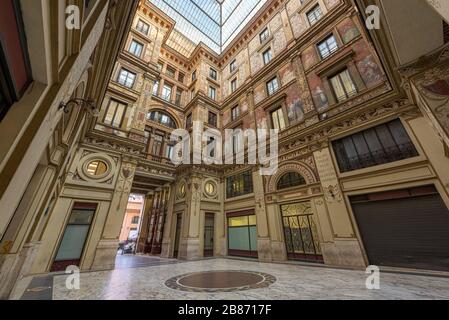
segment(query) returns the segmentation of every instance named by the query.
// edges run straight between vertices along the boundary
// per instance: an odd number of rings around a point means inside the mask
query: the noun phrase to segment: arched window
[[[285,174],[279,179],[277,186],[277,189],[280,190],[288,188],[297,186],[306,185],[306,181],[305,180],[299,173],[295,172],[289,172]]]
[[[177,128],[176,124],[172,117],[167,114],[160,111],[153,111],[148,114],[147,119],[153,121],[157,122],[165,126],[175,129]]]

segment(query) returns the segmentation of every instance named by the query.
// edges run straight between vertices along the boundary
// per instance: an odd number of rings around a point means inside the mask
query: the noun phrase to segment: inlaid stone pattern
[[[189,292],[207,292],[211,293],[222,292],[229,292],[242,291],[254,289],[266,288],[276,282],[276,278],[269,274],[261,272],[247,271],[231,270],[219,271],[198,272],[180,275],[169,279],[165,283],[166,286],[172,289]]]

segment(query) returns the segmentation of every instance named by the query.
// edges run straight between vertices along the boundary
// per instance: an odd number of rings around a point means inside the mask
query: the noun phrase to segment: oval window
[[[107,164],[103,161],[99,160],[95,160],[90,162],[87,167],[87,173],[92,176],[100,176],[106,173],[108,169],[108,168]]]

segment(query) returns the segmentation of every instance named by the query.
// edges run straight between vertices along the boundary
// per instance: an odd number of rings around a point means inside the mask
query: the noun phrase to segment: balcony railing
[[[164,157],[156,155],[148,154],[147,156],[147,160],[148,160],[158,163],[162,164],[173,165],[171,159]]]
[[[418,152],[411,142],[377,151],[373,151],[369,153],[364,154],[360,154],[354,157],[343,158],[339,158],[338,163],[339,161],[340,171],[343,173],[384,164],[398,161],[418,156]]]

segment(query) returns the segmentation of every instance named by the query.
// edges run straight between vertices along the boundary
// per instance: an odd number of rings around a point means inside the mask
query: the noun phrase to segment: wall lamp
[[[91,115],[95,117],[99,116],[99,111],[95,104],[95,102],[91,100],[87,100],[78,98],[70,99],[67,103],[61,102],[59,106],[59,110],[64,110],[62,111],[66,114],[70,112],[70,106],[76,105],[84,109]]]

